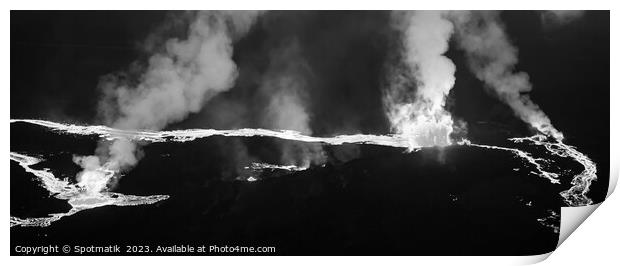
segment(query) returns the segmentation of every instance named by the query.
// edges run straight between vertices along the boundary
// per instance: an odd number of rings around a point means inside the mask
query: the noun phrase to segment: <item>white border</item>
[[[9,9],[248,9],[252,10],[269,9],[506,9],[615,9],[612,1],[574,1],[548,0],[492,1],[488,0],[448,1],[439,0],[427,1],[403,1],[393,0],[371,1],[329,1],[325,0],[303,1],[285,1],[281,0],[243,1],[236,0],[216,1],[192,1],[186,0],[164,1],[137,1],[117,0],[95,1],[59,1],[22,1],[2,2],[5,7],[3,17],[2,36],[6,39],[0,42],[4,49],[4,62],[1,73],[4,83],[1,111],[6,123],[2,123],[0,140],[4,150],[10,150],[9,139],[10,89],[10,39],[10,16]],[[9,253],[9,228],[7,219],[7,225],[2,233],[2,243],[0,250],[4,256],[2,265],[12,265],[26,261],[45,264],[73,264],[102,265],[111,263],[128,264],[151,264],[160,265],[175,264],[187,262],[216,264],[289,265],[310,265],[315,266],[321,263],[371,265],[384,264],[419,263],[423,265],[509,265],[513,263],[535,262],[549,254],[533,258],[517,257],[302,257],[109,257],[102,258],[86,257],[73,257],[69,260],[63,257],[6,257]],[[583,228],[574,233],[543,265],[618,265],[617,249],[620,237],[620,216],[617,211],[620,207],[618,196],[612,196],[584,223]],[[620,100],[616,75],[611,75],[611,105],[611,136],[620,136],[618,128]],[[613,181],[618,179],[619,153],[618,139],[611,138],[611,170]],[[2,205],[3,213],[9,214],[9,187],[6,183],[2,186],[4,198]],[[611,53],[611,73],[617,73],[617,52],[612,48]],[[8,153],[2,165],[3,178],[8,181],[9,165]],[[612,30],[611,47],[619,47],[617,40],[617,33]],[[612,29],[618,29],[617,20],[613,18],[616,12],[612,10]],[[610,192],[616,183],[610,181]]]
[[[111,0],[101,1],[58,0],[54,1],[36,0],[21,0],[2,4],[7,5],[8,9],[64,9],[73,10],[94,9],[125,10],[129,9],[138,10],[150,9],[165,10],[201,10],[205,9],[218,10],[294,10],[299,9],[322,10],[429,10],[509,10],[513,9],[540,10],[566,9],[571,10],[610,10],[613,5],[611,1],[592,0],[588,1],[562,0],[531,0],[509,1],[475,0],[462,1],[454,0],[410,1],[393,0],[371,1],[341,1],[325,0],[303,1],[269,0],[254,1],[250,0],[205,1],[199,0],[180,0],[170,1],[154,0],[146,2],[142,1]]]

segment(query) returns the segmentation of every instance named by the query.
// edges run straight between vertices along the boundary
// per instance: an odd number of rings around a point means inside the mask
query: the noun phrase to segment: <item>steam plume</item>
[[[533,90],[527,73],[514,71],[518,60],[518,49],[511,44],[502,24],[498,12],[452,12],[457,31],[459,47],[465,51],[469,67],[478,79],[482,80],[500,99],[511,107],[518,117],[540,132],[548,136],[552,136],[560,141],[564,138],[562,133],[555,129],[546,115],[531,99],[527,93]]]
[[[542,23],[544,27],[548,27],[559,26],[569,23],[583,16],[584,12],[583,10],[545,10],[540,13]]]
[[[300,48],[297,41],[290,41],[282,48],[272,51],[269,68],[263,78],[260,88],[261,95],[267,99],[267,103],[261,114],[261,126],[272,129],[294,130],[306,135],[312,135],[312,130],[310,124],[310,117],[307,106],[310,86],[308,80],[312,74],[311,69],[300,54]],[[280,144],[281,152],[281,162],[288,165],[296,165],[302,167],[307,167],[311,164],[320,164],[326,161],[326,157],[320,144],[306,143],[292,143],[284,142]]]
[[[443,146],[451,144],[450,135],[453,125],[452,117],[444,108],[447,96],[455,81],[455,66],[450,59],[443,55],[448,49],[449,40],[453,30],[453,24],[444,17],[441,11],[415,11],[415,12],[394,13],[395,23],[403,31],[403,59],[406,66],[394,70],[391,77],[391,83],[384,97],[384,101],[393,130],[409,139],[410,147],[433,146]],[[415,78],[415,84],[411,84],[411,77]],[[416,91],[411,90],[413,86],[417,87]]]
[[[167,40],[163,49],[149,58],[148,65],[137,81],[124,79],[122,75],[111,75],[105,78],[100,85],[104,94],[99,110],[105,122],[112,127],[122,129],[136,129],[159,130],[171,123],[183,120],[188,114],[198,112],[206,101],[218,94],[231,88],[237,76],[237,68],[232,59],[233,48],[232,44],[235,39],[247,33],[259,12],[221,11],[189,13],[191,20],[186,38],[182,40],[177,38]],[[116,172],[124,170],[135,165],[139,160],[137,144],[125,139],[118,139],[111,143],[101,142],[98,149],[99,161],[90,156],[74,159],[85,169],[80,175],[82,180],[89,183],[86,188],[102,190],[109,181],[111,175],[101,175],[102,170],[110,170]]]

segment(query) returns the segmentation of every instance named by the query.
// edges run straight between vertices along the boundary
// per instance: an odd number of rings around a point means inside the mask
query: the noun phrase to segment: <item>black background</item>
[[[267,13],[260,18],[250,33],[236,44],[234,59],[241,70],[236,87],[213,100],[232,99],[255,91],[269,63],[269,52],[292,40],[299,42],[301,54],[312,70],[314,78],[310,95],[313,130],[317,136],[357,132],[383,134],[390,132],[381,103],[381,88],[384,83],[385,65],[394,46],[394,33],[389,24],[389,13],[381,11],[349,12],[280,11]],[[133,61],[146,59],[148,55],[142,48],[142,42],[175,12],[152,11],[11,11],[11,118],[34,118],[77,123],[97,123],[96,110],[99,94],[96,84],[102,75],[125,69]],[[594,183],[590,196],[597,202],[602,201],[606,193],[609,171],[609,11],[588,11],[579,19],[561,27],[550,28],[542,26],[539,12],[530,11],[508,11],[501,14],[509,35],[519,51],[518,69],[527,72],[534,87],[531,97],[551,119],[554,126],[565,134],[567,143],[575,146],[597,163],[599,181]],[[452,48],[447,54],[457,66],[456,83],[451,93],[448,108],[454,116],[463,119],[470,125],[469,136],[473,141],[484,142],[487,128],[503,128],[517,135],[528,135],[529,130],[506,106],[487,93],[480,82],[468,71],[460,51]],[[464,243],[477,237],[461,235],[451,254],[481,254],[474,251],[497,249],[495,254],[524,254],[554,248],[550,241],[542,241],[539,246],[519,247],[496,246],[496,241],[512,237],[525,237],[516,232],[510,236],[498,234],[502,220],[496,217],[486,225],[491,229],[484,241],[464,247]],[[377,189],[377,195],[360,197],[367,200],[380,198],[387,206],[391,202],[415,202],[416,198],[399,197],[393,188],[415,188],[414,181],[406,179],[416,170],[404,166],[391,175],[389,163],[403,158],[398,156],[383,158],[371,156],[367,165],[376,165],[374,170],[394,179],[389,189]],[[435,227],[422,229],[421,241],[427,243],[426,249],[413,245],[426,255],[445,243],[436,234],[443,229],[458,235],[461,227],[449,229],[451,217],[438,217],[422,225]],[[206,104],[202,112],[192,115],[185,121],[170,126],[176,128],[202,128],[231,126],[214,121],[211,116],[217,111],[217,105]],[[252,189],[251,185],[228,182],[194,189],[192,200],[208,190],[219,194],[212,202],[239,195],[238,189]],[[149,175],[143,168],[159,164],[146,156],[136,169],[135,177],[118,188],[130,194],[142,194],[138,180]],[[409,254],[406,246],[390,250],[389,240],[378,240],[379,230],[358,243],[382,243],[385,254]],[[160,182],[142,190],[143,194],[156,193],[184,194],[164,189],[168,185],[163,173]],[[170,222],[165,224],[172,233],[162,236],[185,235],[194,227]],[[519,184],[500,184],[486,189],[478,188],[478,195],[500,195],[501,187],[522,188]],[[288,181],[265,190],[288,191],[287,186],[301,186],[313,180],[302,175],[298,184]],[[23,143],[34,142],[26,135],[14,139],[15,132],[12,126],[11,150],[16,152]],[[328,174],[319,172],[303,175],[321,176],[342,175],[345,180],[362,174],[338,172],[345,170],[331,169]],[[12,240],[32,238],[32,228],[12,231]],[[330,208],[334,211],[341,209],[341,205],[319,202],[297,208]],[[11,168],[12,215],[19,201],[14,192],[16,169]],[[190,184],[202,183],[202,174],[181,179],[191,192]],[[92,219],[79,214],[68,218],[62,233],[70,232],[73,219]],[[386,208],[377,203],[369,208],[379,217],[398,217],[379,213]],[[267,200],[290,201],[286,194],[268,193]],[[212,216],[216,211],[190,223],[209,222],[217,224]],[[120,239],[124,233],[141,227],[136,225],[120,230],[113,238]],[[437,200],[445,200],[446,193],[465,193],[461,191],[445,191],[441,188]],[[162,208],[183,209],[177,199]],[[475,223],[486,232],[481,210]],[[95,149],[93,144],[79,147],[85,155]],[[182,210],[187,215],[197,210],[204,210],[205,205]],[[136,235],[146,235],[161,224],[151,228],[147,226]],[[284,244],[294,240],[295,234],[279,238]],[[505,188],[504,197],[521,194]],[[110,237],[113,230],[103,230],[100,238]],[[240,217],[224,216],[224,222],[236,221]],[[318,191],[329,194],[328,198],[338,197],[339,193],[330,194],[325,188]],[[412,236],[416,233],[394,229],[405,236]],[[134,212],[132,208],[116,208],[121,212]],[[91,211],[102,214],[111,206]],[[234,126],[253,126],[251,121]],[[468,209],[450,210],[455,215]],[[452,206],[450,202],[440,202],[439,206]],[[158,154],[155,144],[149,154]],[[363,171],[363,167],[353,167],[351,171]],[[364,184],[382,184],[371,180]],[[460,183],[454,189],[468,187]],[[301,202],[315,202],[307,197]],[[145,207],[143,212],[149,212],[153,207]],[[196,236],[206,239],[205,232]],[[402,221],[415,221],[412,216]],[[370,250],[364,246],[354,250]],[[463,175],[466,181],[474,176]],[[403,228],[391,223],[388,227]],[[366,228],[374,223],[359,225]],[[170,175],[182,168],[174,168]],[[425,200],[436,198],[430,194]],[[425,185],[432,186],[431,179]],[[555,239],[553,233],[547,239]],[[354,193],[366,190],[359,188]],[[475,204],[487,201],[480,199]],[[249,238],[238,238],[247,242]]]

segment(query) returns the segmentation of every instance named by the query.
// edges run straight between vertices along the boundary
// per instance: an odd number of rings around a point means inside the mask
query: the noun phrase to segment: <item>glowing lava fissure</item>
[[[31,173],[36,176],[41,185],[53,196],[58,199],[65,200],[73,207],[66,213],[53,213],[48,215],[48,217],[24,218],[20,218],[11,216],[10,221],[10,226],[33,226],[46,227],[66,216],[70,216],[84,210],[105,206],[132,206],[137,205],[152,204],[169,198],[169,195],[159,195],[141,196],[127,195],[111,192],[88,191],[78,184],[73,184],[66,180],[62,180],[56,177],[48,169],[38,170],[30,167],[41,162],[44,160],[38,158],[13,152],[10,152],[10,159],[18,163],[27,172]]]
[[[85,126],[59,123],[42,120],[16,119],[10,123],[21,122],[41,126],[62,134],[95,135],[109,140],[122,139],[133,141],[158,142],[185,142],[213,136],[238,137],[251,137],[255,136],[270,137],[304,142],[319,143],[326,145],[359,144],[377,145],[401,148],[411,152],[425,147],[411,147],[411,141],[404,135],[367,135],[363,134],[322,137],[307,136],[295,131],[259,129],[251,129],[247,128],[232,130],[194,129],[167,131],[139,131],[121,130],[103,126]],[[92,191],[80,183],[74,184],[56,177],[47,169],[39,170],[29,167],[42,161],[43,159],[12,152],[10,159],[18,163],[26,171],[36,176],[43,186],[56,198],[68,201],[73,208],[66,213],[57,213],[51,214],[47,217],[35,218],[23,218],[11,217],[11,226],[48,226],[53,222],[81,211],[103,206],[128,206],[150,204],[169,198],[169,195],[135,196],[122,194],[106,191]],[[572,187],[560,193],[565,202],[566,206],[584,206],[594,202],[586,195],[592,182],[596,180],[596,164],[584,154],[578,151],[574,147],[540,134],[531,137],[515,138],[509,138],[514,143],[524,143],[545,148],[552,156],[564,158],[571,158],[583,166],[584,170],[570,178]],[[563,176],[568,178],[571,174],[550,171],[548,166],[553,162],[551,158],[538,158],[531,153],[517,148],[488,145],[472,143],[466,139],[451,145],[464,145],[481,148],[508,151],[520,158],[532,169],[532,173],[548,180],[554,184],[560,184]],[[306,169],[295,166],[284,166],[255,162],[246,168],[254,170],[274,169],[288,171],[302,171]],[[247,178],[249,182],[257,181],[257,178]],[[114,176],[113,172],[107,173],[107,177]],[[107,169],[101,169],[105,174]]]
[[[574,147],[566,144],[561,141],[554,142],[548,141],[548,138],[543,135],[535,135],[535,136],[520,138],[511,138],[511,140],[517,143],[524,142],[528,142],[533,145],[543,146],[555,156],[571,158],[583,166],[584,170],[580,173],[574,176],[571,181],[572,186],[568,190],[561,192],[561,195],[564,199],[567,206],[582,206],[589,205],[593,203],[592,199],[588,198],[586,194],[589,192],[590,185],[597,179],[597,168],[595,163],[586,155],[580,152]]]
[[[200,129],[195,129],[164,131],[121,130],[99,125],[95,126],[85,126],[59,123],[41,120],[16,119],[10,121],[11,123],[18,122],[22,122],[39,125],[62,133],[84,135],[97,135],[102,138],[110,140],[121,139],[127,139],[133,141],[158,142],[185,142],[213,136],[238,137],[248,137],[259,136],[314,143],[319,143],[331,145],[352,144],[368,144],[404,148],[410,148],[414,150],[423,146],[410,147],[410,143],[408,139],[401,135],[368,135],[364,134],[346,135],[342,135],[331,137],[320,137],[308,136],[296,131],[288,130],[277,130],[245,128],[232,130]]]

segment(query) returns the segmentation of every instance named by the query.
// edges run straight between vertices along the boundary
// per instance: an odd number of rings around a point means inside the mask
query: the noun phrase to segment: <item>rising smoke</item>
[[[104,122],[112,127],[122,129],[136,129],[159,130],[169,124],[183,120],[188,114],[198,112],[204,103],[216,95],[233,87],[236,78],[238,74],[236,66],[232,59],[234,41],[247,33],[259,13],[255,11],[206,11],[186,14],[191,19],[186,38],[172,38],[165,41],[162,49],[148,59],[148,65],[136,80],[127,79],[125,73],[110,75],[103,79],[100,85],[104,96],[99,105],[99,110]],[[85,169],[78,176],[86,189],[103,190],[111,177],[106,171],[123,171],[135,165],[139,159],[139,148],[136,143],[123,139],[118,139],[111,142],[100,142],[97,151],[97,156],[89,156],[73,159]]]
[[[309,104],[310,80],[312,76],[312,71],[301,55],[300,47],[297,41],[293,40],[285,43],[283,47],[275,49],[271,52],[269,68],[263,77],[259,90],[259,97],[265,98],[267,103],[261,113],[261,127],[271,129],[292,130],[307,135],[313,134],[310,124]],[[303,167],[325,163],[326,157],[320,144],[282,142],[278,144],[281,150],[281,163]]]
[[[517,50],[509,41],[497,12],[398,11],[392,14],[393,26],[403,35],[399,54],[400,62],[392,66],[383,102],[393,132],[406,138],[410,148],[452,145],[451,134],[460,126],[446,109],[447,97],[455,82],[455,64],[444,55],[448,50],[450,38],[456,31],[456,41],[465,53],[471,70],[482,81],[523,120],[542,133],[562,141],[562,134],[553,127],[547,117],[526,93],[532,89],[526,73],[514,71],[517,60]],[[248,32],[259,12],[219,12],[187,13],[190,22],[187,36],[160,41],[163,45],[161,49],[148,48],[156,53],[150,57],[147,65],[135,80],[125,73],[106,76],[100,84],[104,95],[99,110],[104,122],[113,128],[159,130],[169,124],[183,120],[191,113],[199,112],[206,101],[232,88],[238,75],[237,67],[232,58],[233,42]],[[257,116],[258,126],[263,128],[293,130],[306,135],[312,135],[310,108],[313,73],[301,53],[300,45],[294,40],[272,48],[266,72],[262,73],[255,97],[250,97],[251,104],[260,104],[255,113],[242,112],[226,104],[235,121],[246,119],[245,116]],[[85,169],[78,177],[85,187],[96,190],[104,189],[100,183],[109,184],[109,170],[116,172],[123,171],[135,165],[140,159],[139,144],[128,140],[118,139],[111,142],[100,142],[96,156],[79,157],[74,160]],[[279,143],[281,150],[281,162],[304,167],[324,162],[326,157],[320,144]],[[229,103],[239,104],[238,99]]]
[[[471,12],[460,11],[449,13],[455,25],[458,45],[465,53],[470,70],[501,100],[511,107],[517,116],[538,131],[546,135],[551,136],[560,141],[564,138],[562,133],[555,129],[546,115],[531,99],[528,93],[532,90],[532,85],[529,80],[529,76],[524,72],[517,72],[514,67],[518,62],[518,49],[512,45],[505,31],[504,26],[500,19],[499,12],[491,11]]]
[[[541,20],[542,24],[544,28],[550,28],[567,24],[583,16],[585,12],[582,10],[546,10],[540,12]]]
[[[443,146],[451,144],[450,135],[453,129],[453,120],[450,114],[444,109],[447,97],[455,82],[455,65],[444,54],[448,49],[449,40],[453,31],[452,23],[444,17],[444,12],[438,11],[416,11],[412,12],[394,12],[395,25],[402,31],[403,38],[402,57],[405,66],[393,68],[390,78],[390,83],[385,95],[384,101],[393,130],[409,139],[411,147],[434,146]],[[414,84],[410,83],[412,78],[416,80]]]

